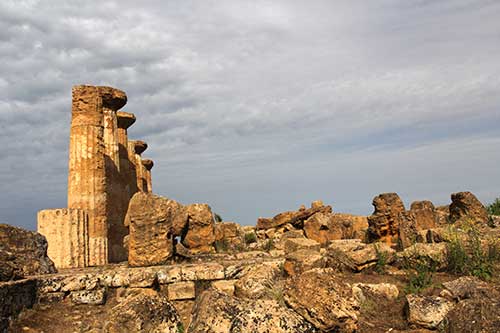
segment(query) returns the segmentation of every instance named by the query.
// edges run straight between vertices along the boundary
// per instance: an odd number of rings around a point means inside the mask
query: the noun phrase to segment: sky
[[[71,117],[71,87],[78,84],[109,85],[126,91],[129,103],[121,110],[136,114],[137,121],[129,130],[129,138],[146,140],[150,146],[143,156],[156,162],[152,172],[154,193],[186,203],[206,202],[225,220],[253,226],[259,216],[268,217],[318,199],[333,206],[333,211],[367,215],[373,211],[372,198],[382,192],[398,192],[408,208],[413,200],[432,200],[435,205],[448,204],[452,192],[470,190],[486,203],[500,195],[500,1],[474,0],[372,0],[249,1],[231,0],[135,1],[1,0],[0,9],[0,222],[35,230],[37,210],[66,207],[69,128]]]

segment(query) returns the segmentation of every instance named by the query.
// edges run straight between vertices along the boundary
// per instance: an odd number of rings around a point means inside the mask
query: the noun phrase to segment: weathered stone
[[[151,268],[142,268],[138,269],[130,269],[128,273],[128,282],[130,287],[134,287],[145,288],[153,286],[157,280],[157,274],[155,269]]]
[[[51,293],[41,294],[38,298],[38,302],[41,304],[47,304],[59,302],[63,301],[66,295],[64,292],[55,292]]]
[[[383,297],[389,300],[395,300],[399,295],[399,291],[396,285],[388,283],[371,284],[359,283],[355,283],[353,286],[353,293],[359,304],[366,302],[366,293],[371,294],[377,297]]]
[[[357,216],[349,214],[337,213],[326,214],[324,213],[316,213],[304,222],[304,230],[306,237],[317,241],[322,245],[327,244],[330,240],[345,239],[350,239],[355,238],[364,239],[364,235],[368,227],[367,217],[361,216]]]
[[[177,312],[172,304],[168,301],[167,297],[158,295],[152,295],[148,293],[139,293],[141,294],[129,297],[111,309],[109,319],[105,325],[104,332],[110,333],[141,332],[153,332],[176,333],[181,332],[182,324]]]
[[[182,280],[186,281],[205,280],[213,280],[224,279],[224,268],[221,264],[215,263],[205,263],[201,264],[197,264],[187,265],[182,266],[181,270],[181,274]]]
[[[130,202],[127,217],[129,224],[130,231],[129,242],[129,265],[134,266],[143,266],[163,264],[173,255],[173,239],[176,229],[185,223],[187,215],[183,207],[175,201],[147,193],[139,192],[135,194]]]
[[[395,250],[394,250],[384,243],[377,243],[365,244],[358,240],[337,240],[335,241],[331,241],[327,251],[328,253],[330,263],[327,265],[346,267],[354,271],[360,271],[375,265],[381,256],[384,256],[386,263],[390,263],[394,261]]]
[[[488,214],[486,209],[480,201],[470,192],[459,192],[451,195],[452,202],[450,206],[450,217],[449,215],[450,222],[455,223],[462,220],[467,219],[475,223],[488,223]]]
[[[320,251],[306,249],[302,249],[288,254],[286,256],[285,262],[283,267],[288,276],[292,276],[296,275],[313,268],[324,268],[326,264],[326,259],[318,252]]]
[[[144,166],[146,171],[145,172],[144,177],[146,181],[146,192],[151,193],[152,193],[152,182],[151,171],[154,165],[154,163],[152,160],[148,159],[143,159],[142,161],[142,165]]]
[[[25,230],[5,224],[0,224],[0,268],[0,281],[5,281],[22,278],[26,276],[33,275],[55,273],[56,271],[54,264],[47,255],[47,242],[44,236],[38,233]]]
[[[32,280],[28,280],[23,280],[0,283],[0,332],[8,332],[9,323],[10,319],[15,318],[23,309],[30,308],[36,303],[36,281]]]
[[[71,292],[70,296],[73,303],[78,304],[103,305],[106,301],[106,292],[104,288],[93,290],[84,290]]]
[[[301,274],[291,279],[287,280],[284,292],[284,298],[287,305],[305,318],[317,328],[323,331],[356,332],[357,327],[358,314],[357,307],[357,303],[352,292],[352,288],[340,280],[332,269],[312,269]]]
[[[324,213],[331,213],[332,211],[331,206],[319,206],[315,205],[315,207],[308,209],[296,211],[290,211],[281,213],[277,215],[272,218],[259,218],[257,222],[256,229],[265,229],[276,228],[288,224],[289,224],[302,229],[304,221],[311,217],[313,215],[319,212]]]
[[[433,244],[421,243],[417,243],[407,248],[403,251],[396,254],[398,260],[402,266],[409,265],[414,268],[417,263],[428,265],[430,269],[431,268],[435,269],[440,270],[445,268],[447,264],[447,248],[445,243],[437,243]]]
[[[488,284],[482,281],[475,277],[465,276],[454,280],[442,283],[443,285],[450,293],[451,297],[458,300],[470,298],[475,297],[482,291],[484,291],[484,294],[488,294]]]
[[[444,206],[439,206],[435,207],[435,211],[437,219],[437,224],[440,226],[445,226],[449,224],[450,206],[448,205],[442,205]]]
[[[290,333],[309,333],[317,331],[309,323],[292,311],[280,306],[276,303],[272,301],[254,301],[236,298],[228,295],[213,288],[210,288],[202,293],[197,299],[193,311],[193,317],[188,332],[193,333],[263,332]]]
[[[320,243],[314,240],[305,238],[290,238],[286,240],[284,248],[285,254],[287,254],[298,251],[299,250],[306,250],[319,251],[320,249]]]
[[[181,241],[186,247],[199,253],[209,253],[214,251],[213,245],[215,241],[215,221],[210,207],[206,204],[192,204],[185,207],[188,215],[188,221],[186,233],[182,235]]]
[[[279,268],[271,265],[260,264],[252,267],[244,273],[240,279],[234,284],[235,296],[245,298],[258,299],[269,296],[269,291],[272,287],[276,278],[279,276],[280,272]]]
[[[157,271],[157,275],[158,281],[160,284],[164,284],[176,282],[181,281],[182,279],[181,267],[179,266],[165,266],[163,267]]]
[[[409,212],[403,212],[399,214],[400,218],[400,222],[398,226],[397,244],[399,249],[404,249],[411,246],[416,243],[424,240],[423,236],[419,232],[417,226],[417,217],[413,213],[408,211]]]
[[[407,314],[409,323],[415,325],[431,329],[436,329],[446,316],[449,310],[453,307],[453,303],[443,298],[436,296],[424,296],[411,294],[406,296],[407,304]]]
[[[46,237],[47,241],[50,245],[47,251],[48,256],[52,259],[57,268],[66,268],[87,267],[89,263],[88,243],[89,239],[88,229],[89,225],[88,215],[82,209],[52,209],[39,211],[37,215],[37,228],[38,232]]]
[[[368,236],[371,241],[379,240],[391,244],[397,244],[399,232],[399,227],[402,222],[402,218],[401,213],[405,212],[405,208],[402,201],[396,193],[385,193],[377,196],[373,199],[374,213],[368,217],[368,222],[369,226],[368,231]]]
[[[135,115],[131,113],[120,111],[116,112],[117,120],[117,128],[119,161],[120,159],[119,168],[124,188],[124,192],[128,198],[127,203],[138,190],[136,178],[136,169],[134,164],[130,157],[128,142],[128,128],[135,123],[136,119]]]
[[[92,274],[82,274],[80,275],[71,275],[65,278],[61,282],[61,286],[60,290],[64,292],[70,291],[91,290],[98,288],[100,285],[100,279]]]
[[[415,216],[416,220],[416,226],[418,230],[420,230],[436,228],[438,224],[438,218],[436,214],[435,207],[431,201],[416,201],[411,204],[410,208],[410,212]]]
[[[183,281],[181,282],[177,282],[169,284],[167,286],[168,300],[176,300],[195,299],[195,283],[192,281]]]
[[[212,281],[211,284],[212,287],[220,291],[225,293],[230,296],[233,296],[235,291],[235,284],[237,280],[219,280],[217,281]]]

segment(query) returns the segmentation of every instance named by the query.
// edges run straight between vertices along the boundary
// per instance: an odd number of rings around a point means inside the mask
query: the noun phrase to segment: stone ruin
[[[152,192],[151,170],[154,162],[148,159],[142,159],[141,154],[148,148],[144,141],[129,140],[127,130],[136,121],[135,114],[119,111],[127,103],[127,95],[122,91],[111,87],[80,85],[72,88],[72,114],[70,134],[68,183],[68,208],[43,210],[38,213],[38,231],[47,238],[49,245],[48,254],[58,268],[70,268],[105,265],[110,262],[127,261],[128,251],[123,242],[128,230],[124,223],[129,201],[136,192]]]

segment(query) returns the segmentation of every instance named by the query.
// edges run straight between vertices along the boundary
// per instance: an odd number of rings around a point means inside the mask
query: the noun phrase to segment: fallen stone
[[[216,239],[214,218],[210,207],[206,204],[194,204],[186,206],[188,217],[187,231],[182,235],[181,242],[185,246],[196,253],[210,253],[215,251],[213,246]]]
[[[326,259],[317,251],[313,250],[303,249],[287,254],[285,258],[285,262],[283,266],[284,270],[288,276],[292,276],[296,275],[313,268],[324,268],[326,265]]]
[[[332,211],[331,206],[318,206],[317,205],[313,208],[295,211],[290,211],[281,213],[277,215],[272,218],[259,218],[257,222],[256,229],[265,229],[276,228],[288,224],[290,224],[297,228],[301,229],[305,220],[306,220],[313,215],[319,212],[326,213],[331,213]]]
[[[167,285],[168,299],[172,301],[174,300],[178,300],[195,299],[195,283],[191,281],[184,281],[172,283]]]
[[[234,295],[235,288],[235,284],[237,280],[220,280],[216,281],[211,281],[211,286],[216,289],[227,294],[227,295],[232,296]]]
[[[396,254],[400,266],[405,266],[414,267],[418,264],[425,264],[431,269],[437,270],[441,270],[445,268],[447,264],[447,247],[445,243],[436,243],[432,244],[422,243],[417,243],[408,248],[403,251]]]
[[[459,192],[451,195],[452,202],[449,208],[450,212],[449,219],[451,223],[455,223],[459,221],[468,220],[474,223],[487,223],[489,219],[488,214],[486,209],[480,201],[470,192]]]
[[[234,285],[234,294],[238,297],[254,299],[259,299],[268,296],[270,288],[272,287],[276,278],[280,275],[280,271],[278,267],[264,264],[260,264],[249,268],[236,282]]]
[[[303,238],[290,238],[286,240],[284,248],[285,254],[287,254],[298,251],[299,250],[310,250],[319,252],[321,246],[319,245],[321,244],[316,241],[311,239]]]
[[[376,265],[379,260],[383,257],[385,264],[389,264],[393,262],[395,258],[395,251],[385,243],[375,243],[367,244],[363,243],[359,240],[338,240],[334,241],[331,241],[327,251],[327,256],[329,257],[327,265],[333,267],[343,268],[346,267],[354,271],[358,272]]]
[[[335,270],[326,268],[328,269],[312,269],[286,281],[284,292],[284,298],[287,305],[305,318],[317,328],[322,331],[354,332],[357,330],[358,312],[358,306],[353,294],[351,287],[335,276]]]
[[[366,301],[366,295],[369,294],[373,295],[377,297],[383,297],[389,300],[395,300],[399,295],[399,290],[396,285],[388,283],[371,284],[359,283],[355,283],[353,286],[353,294],[356,299],[360,304]]]
[[[93,290],[84,290],[71,292],[70,296],[73,303],[78,304],[100,305],[105,304],[106,300],[106,292],[104,288]]]
[[[416,201],[411,204],[410,208],[410,212],[415,216],[416,220],[416,224],[417,230],[420,230],[436,228],[438,224],[438,218],[436,214],[435,207],[431,201]]]
[[[452,309],[453,303],[443,298],[436,296],[424,296],[411,294],[406,296],[407,304],[407,317],[409,325],[415,325],[430,329],[436,329],[446,316],[448,312]]]
[[[396,193],[385,193],[377,196],[373,199],[374,213],[368,217],[368,222],[369,226],[368,231],[368,237],[370,241],[375,241],[379,240],[391,244],[397,244],[399,232],[399,227],[402,222],[403,218],[400,214],[405,212],[404,204]]]

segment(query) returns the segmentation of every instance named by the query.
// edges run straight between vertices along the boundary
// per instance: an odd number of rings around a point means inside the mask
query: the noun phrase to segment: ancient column
[[[106,160],[104,136],[104,109],[110,109],[119,110],[126,102],[126,95],[121,91],[109,88],[82,85],[73,87],[72,94],[72,117],[70,133],[68,188],[68,208],[76,208],[84,210],[88,214],[89,222],[89,266],[105,265],[108,261],[108,202],[106,172]]]
[[[89,255],[88,250],[88,222],[88,216],[84,210],[78,209],[65,209],[51,209],[39,211],[37,215],[37,231],[46,237],[48,244],[47,254],[52,260],[57,268],[75,268],[88,266]]]
[[[117,111],[125,105],[127,100],[126,94],[119,90],[109,87],[98,87],[103,100],[104,134],[105,161],[106,177],[106,193],[108,197],[107,215],[108,233],[108,258],[109,262],[118,262],[126,260],[126,252],[123,246],[123,237],[127,234],[127,230],[124,225],[124,218],[127,210],[129,198],[125,190],[125,185],[120,172],[119,142],[118,135],[118,124]]]
[[[138,140],[129,141],[129,149],[130,159],[133,163],[135,167],[135,173],[136,177],[135,181],[137,185],[138,191],[147,192],[147,182],[145,176],[146,172],[146,168],[142,164],[142,160],[140,155],[147,149],[147,143],[143,141]]]
[[[137,190],[137,185],[135,181],[133,185],[127,180],[132,179],[136,180],[135,169],[129,156],[128,149],[128,128],[135,123],[136,119],[134,114],[121,111],[117,112],[118,138],[119,162],[119,169],[123,179],[126,193],[127,193],[129,200]]]
[[[146,181],[146,191],[144,192],[152,193],[152,186],[151,169],[153,168],[154,164],[152,160],[148,159],[144,159],[143,161],[142,159],[142,165],[146,168],[144,177]]]

